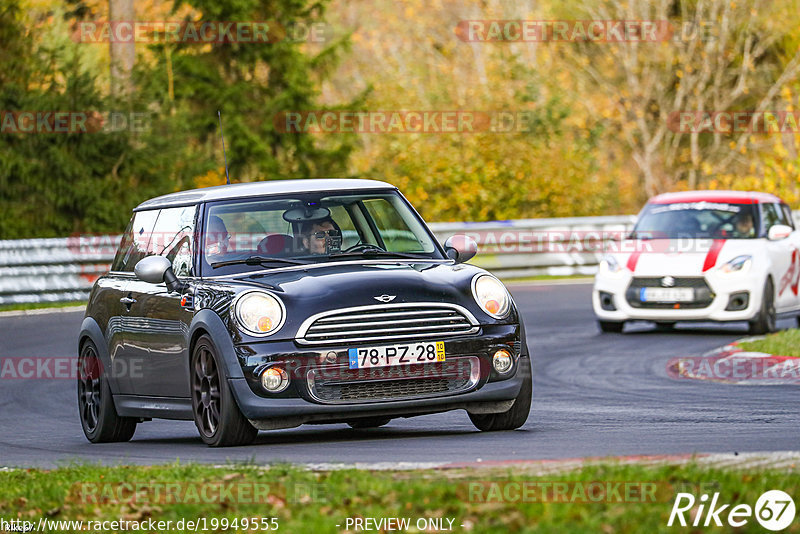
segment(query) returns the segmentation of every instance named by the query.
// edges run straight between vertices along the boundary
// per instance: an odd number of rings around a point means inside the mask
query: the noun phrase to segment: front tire
[[[121,417],[117,414],[107,376],[103,369],[96,346],[90,339],[83,344],[79,355],[77,385],[79,414],[82,428],[87,439],[93,443],[127,442],[133,437],[138,422],[136,418]]]
[[[775,297],[774,286],[771,278],[768,278],[764,288],[762,299],[762,305],[758,313],[754,319],[749,322],[749,333],[755,335],[767,334],[776,331],[776,320]]]
[[[532,377],[529,370],[523,381],[522,387],[511,408],[505,412],[490,414],[476,414],[468,413],[470,419],[476,428],[482,431],[494,431],[513,430],[519,428],[525,424],[529,415],[531,407],[532,389]]]
[[[192,353],[191,370],[192,404],[195,424],[203,441],[211,447],[221,447],[247,445],[253,442],[258,432],[242,414],[233,396],[224,373],[224,368],[213,343],[209,337],[204,335],[199,338]]]
[[[623,330],[624,322],[612,321],[607,321],[599,320],[598,324],[602,332],[607,333],[621,333]]]

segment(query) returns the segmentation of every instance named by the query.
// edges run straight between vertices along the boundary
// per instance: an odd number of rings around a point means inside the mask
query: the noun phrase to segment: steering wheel
[[[372,249],[378,249],[384,251],[380,246],[372,244],[364,243],[360,241],[355,244],[342,251],[343,252],[355,252],[363,250]]]

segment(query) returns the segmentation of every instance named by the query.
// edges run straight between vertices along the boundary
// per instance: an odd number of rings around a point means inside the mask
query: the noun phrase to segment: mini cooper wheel
[[[759,312],[753,320],[749,322],[749,333],[756,335],[770,333],[776,331],[776,316],[774,286],[772,280],[768,279],[765,285],[762,300],[762,305]]]
[[[383,426],[387,424],[391,421],[391,418],[372,417],[374,418],[368,418],[351,421],[347,423],[351,428],[356,429],[360,429],[377,428]]]
[[[116,411],[107,377],[104,372],[95,344],[88,339],[82,346],[79,354],[77,384],[79,416],[84,433],[88,440],[93,443],[122,442],[130,441],[135,432],[138,419],[119,416]]]
[[[473,414],[468,412],[469,417],[475,427],[482,431],[491,431],[514,430],[524,425],[528,417],[530,412],[532,393],[532,377],[529,371],[523,381],[520,391],[515,400],[511,408],[505,412],[490,414]]]
[[[241,413],[228,384],[220,358],[210,338],[202,335],[195,346],[191,361],[192,404],[195,424],[203,441],[209,446],[216,447],[246,445],[252,443],[258,432]]]
[[[599,320],[598,324],[602,332],[607,333],[621,333],[623,330],[624,322],[618,321],[607,321]]]

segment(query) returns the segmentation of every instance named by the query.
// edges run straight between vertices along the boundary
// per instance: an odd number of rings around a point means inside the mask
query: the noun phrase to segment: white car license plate
[[[404,344],[359,348],[348,348],[349,369],[420,364],[445,361],[445,347],[443,341],[430,341],[432,342]]]
[[[642,288],[640,291],[640,301],[645,302],[689,302],[694,300],[694,288]]]

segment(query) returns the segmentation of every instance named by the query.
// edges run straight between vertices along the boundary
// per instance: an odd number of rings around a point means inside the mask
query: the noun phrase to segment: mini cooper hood
[[[355,265],[332,263],[328,265],[305,269],[301,267],[275,272],[252,274],[243,273],[239,279],[275,292],[289,305],[321,311],[346,307],[374,305],[388,301],[394,304],[413,302],[448,302],[471,308],[474,301],[471,295],[470,283],[475,274],[486,272],[476,267],[464,264],[456,265],[444,263],[377,263],[366,262]]]
[[[622,243],[620,249],[627,252],[620,252],[611,254],[623,268],[626,268],[637,276],[662,276],[667,274],[675,276],[701,276],[708,271],[718,267],[740,255],[757,255],[756,250],[763,245],[760,239],[731,239],[725,240],[699,239],[668,240],[629,240]]]

